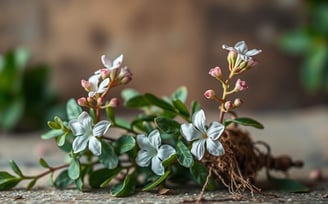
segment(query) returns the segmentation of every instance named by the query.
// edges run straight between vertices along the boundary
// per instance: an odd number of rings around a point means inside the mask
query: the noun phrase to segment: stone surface
[[[310,192],[306,193],[286,193],[274,191],[267,182],[263,172],[261,172],[256,184],[262,188],[265,193],[275,194],[270,196],[266,195],[256,194],[257,202],[266,203],[328,203],[328,158],[326,146],[328,146],[327,135],[327,124],[328,111],[327,107],[317,107],[312,109],[285,112],[257,113],[242,113],[241,116],[251,116],[262,122],[265,126],[265,130],[256,130],[251,128],[247,128],[250,132],[254,140],[263,140],[270,144],[274,155],[287,154],[291,155],[295,159],[303,159],[306,166],[302,169],[295,169],[289,172],[289,176],[305,184],[310,188]],[[110,195],[109,189],[79,191],[73,189],[61,190],[57,190],[49,186],[49,178],[45,178],[39,181],[33,190],[27,192],[23,188],[27,183],[23,183],[13,190],[0,192],[0,203],[7,203],[114,203],[179,203],[197,198],[200,188],[190,186],[174,189],[166,195],[159,195],[156,191],[152,192],[140,192],[133,196],[126,198],[116,198]],[[20,165],[28,176],[39,173],[43,170],[38,165],[38,158],[43,157],[52,165],[56,165],[61,164],[64,160],[64,156],[56,147],[54,141],[44,141],[39,138],[39,133],[15,135],[1,135],[0,140],[0,170],[9,170],[8,160],[13,159]],[[240,203],[232,200],[230,195],[224,188],[213,192],[206,192],[205,197],[215,203]],[[323,179],[317,181],[310,178],[312,169],[321,171]],[[251,203],[255,202],[246,194],[243,202]],[[209,120],[214,119],[216,115],[209,115]]]

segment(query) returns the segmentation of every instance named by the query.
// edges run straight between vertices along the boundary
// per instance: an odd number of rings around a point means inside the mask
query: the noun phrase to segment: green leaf
[[[61,129],[61,126],[56,122],[52,121],[48,121],[48,123],[47,123],[49,127],[49,128],[54,129]]]
[[[126,176],[123,182],[115,185],[113,187],[111,190],[111,194],[116,197],[122,197],[131,195],[135,192],[136,184],[136,177],[134,173]]]
[[[80,114],[82,113],[82,109],[77,103],[75,99],[69,99],[67,103],[66,108],[67,115],[69,120],[76,119],[77,119]]]
[[[63,146],[65,144],[66,138],[66,134],[62,135],[56,138],[57,140],[56,139],[57,142],[58,147],[59,146]]]
[[[188,92],[186,87],[184,86],[179,87],[174,93],[173,93],[171,98],[172,98],[173,101],[178,100],[179,100],[184,103],[185,103],[187,98]]]
[[[112,123],[115,123],[115,116],[114,109],[111,107],[107,107],[106,110],[106,114],[108,118],[109,118]]]
[[[117,147],[118,145],[118,150],[119,154],[121,154],[129,151],[135,147],[136,142],[133,136],[127,135],[123,135],[123,136],[119,138],[116,142]]]
[[[187,147],[182,141],[178,141],[177,144],[176,148],[177,154],[177,159],[179,163],[183,166],[187,168],[189,168],[194,165],[194,160],[192,155],[190,151]]]
[[[131,128],[130,125],[131,124],[127,121],[121,118],[116,118],[115,122],[115,126],[116,125],[125,129],[128,130]]]
[[[201,107],[198,101],[192,101],[191,104],[191,112],[192,116],[193,114],[201,109]]]
[[[141,94],[137,91],[133,89],[129,88],[126,89],[124,89],[121,93],[121,95],[124,101],[124,104],[131,99]]]
[[[46,161],[42,158],[40,158],[39,161],[40,165],[44,168],[50,168],[50,167]]]
[[[264,126],[262,124],[255,120],[250,118],[242,117],[240,118],[231,119],[227,119],[224,121],[224,125],[226,126],[230,124],[231,123],[235,123],[245,126],[250,126],[260,129],[264,129]]]
[[[112,179],[116,177],[118,173],[123,169],[119,167],[120,168],[110,169],[105,168],[99,169],[91,173],[89,179],[89,183],[91,187],[96,188],[105,187]]]
[[[20,169],[17,164],[16,164],[14,160],[10,160],[9,163],[11,167],[11,168],[19,177],[23,177],[23,175]]]
[[[51,130],[41,135],[41,138],[44,139],[49,139],[64,135],[66,133],[61,129],[54,129],[52,130]]]
[[[179,111],[179,113],[185,117],[189,118],[190,116],[190,115],[186,106],[182,101],[178,99],[179,100],[174,100],[173,103],[174,107]]]
[[[162,99],[161,99],[154,95],[149,93],[146,93],[144,96],[147,101],[151,104],[161,108],[168,111],[175,112],[175,110],[173,106],[169,103]]]
[[[317,46],[312,49],[310,53],[306,56],[304,63],[302,64],[301,77],[303,83],[307,89],[308,91],[313,92],[317,91],[321,86],[323,84],[324,76],[324,71],[327,66],[327,64],[328,50],[326,46]]]
[[[206,179],[208,175],[208,169],[200,163],[198,162],[194,162],[194,165],[190,168],[190,172],[195,181],[200,185],[204,185],[206,181]],[[211,177],[206,187],[206,189],[210,190],[214,190],[216,188],[216,184],[214,179]]]
[[[70,185],[75,181],[71,179],[68,174],[68,170],[66,169],[67,170],[63,170],[56,178],[54,183],[55,187],[60,189],[64,189]]]
[[[23,99],[19,98],[16,98],[12,103],[8,104],[4,110],[2,110],[2,114],[0,111],[0,118],[1,116],[0,125],[0,129],[1,127],[5,130],[10,130],[14,128],[17,124],[23,115],[24,107],[24,103]]]
[[[297,31],[293,31],[286,34],[280,39],[280,44],[282,48],[283,49],[288,52],[292,54],[305,54],[310,47],[312,43],[312,40],[310,36],[306,31],[302,30],[295,30]]]
[[[75,180],[79,178],[80,176],[80,164],[78,159],[72,159],[69,165],[68,170],[68,174],[71,179]]]
[[[27,190],[31,190],[35,184],[37,180],[36,178],[32,180],[28,185],[26,189]]]
[[[75,185],[78,190],[83,191],[83,188],[84,184],[82,178],[79,178],[75,180]]]
[[[159,117],[155,119],[155,121],[159,129],[168,134],[176,134],[180,132],[180,123],[179,123],[174,120],[162,117]]]
[[[6,172],[2,171],[0,171],[0,190],[8,190],[16,186],[22,179],[20,178],[18,178]]]
[[[170,170],[166,171],[164,175],[160,176],[154,181],[151,183],[146,185],[142,190],[143,191],[148,191],[156,187],[164,181],[168,176],[168,174],[169,176],[171,172],[169,171]]]
[[[138,95],[136,96],[135,96],[131,98],[125,102],[125,106],[131,108],[139,108],[144,107],[150,105],[149,103],[143,95]]]
[[[292,193],[297,193],[308,192],[309,190],[310,189],[306,186],[294,180],[286,178],[275,178],[268,174],[267,174],[269,182],[273,185],[276,190],[279,190]]]
[[[105,167],[109,169],[113,169],[117,167],[118,163],[118,158],[115,152],[113,146],[108,143],[103,141],[101,142],[102,146],[102,152],[99,158],[100,163],[104,165]]]

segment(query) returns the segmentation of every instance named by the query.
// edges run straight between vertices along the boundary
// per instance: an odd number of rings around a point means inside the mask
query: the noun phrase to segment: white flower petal
[[[153,156],[154,155],[151,155],[148,151],[144,150],[140,150],[140,152],[139,150],[136,158],[136,162],[139,166],[144,167],[150,166],[149,165],[151,160]]]
[[[232,47],[228,46],[224,44],[223,43],[222,48],[229,51],[237,51]]]
[[[92,91],[91,90],[88,94],[88,97],[92,97],[96,95],[96,92]]]
[[[158,149],[161,144],[161,139],[159,131],[156,129],[154,130],[150,133],[149,134],[148,138],[149,138],[150,143],[154,148]]]
[[[93,122],[91,116],[86,112],[84,111],[79,115],[78,120],[82,125],[86,132],[87,131],[88,131],[92,129],[92,124]]]
[[[235,44],[235,49],[237,49],[240,53],[241,54],[245,54],[247,52],[248,48],[245,42],[246,41],[240,41]]]
[[[224,154],[225,153],[223,145],[218,141],[219,140],[214,141],[209,138],[207,138],[206,143],[207,149],[209,153],[215,156],[220,156]]]
[[[184,138],[188,141],[192,141],[197,139],[201,139],[202,137],[202,133],[194,127],[194,125],[190,123],[184,123],[186,124],[182,124],[180,130],[181,128],[181,133]]]
[[[74,153],[77,153],[82,151],[85,150],[86,146],[87,147],[88,140],[89,142],[89,137],[87,136],[79,136],[75,138],[73,142],[72,146]]]
[[[213,140],[217,140],[221,135],[224,130],[224,126],[220,123],[215,121],[213,122],[212,122],[207,130],[207,136]]]
[[[205,151],[205,140],[203,139],[199,139],[201,140],[194,141],[192,145],[191,153],[199,160],[201,160],[203,158]]]
[[[157,155],[162,161],[164,161],[170,157],[172,155],[176,153],[176,151],[172,146],[168,145],[162,145],[159,149]]]
[[[98,156],[101,155],[101,143],[97,138],[92,136],[92,137],[89,138],[89,149],[93,154]]]
[[[71,130],[74,135],[79,136],[83,135],[85,131],[82,125],[77,119],[74,119],[69,122],[69,126]]]
[[[150,144],[149,138],[144,135],[140,134],[138,135],[137,136],[137,143],[140,148],[144,150],[148,150],[152,149],[151,150],[155,148]]]
[[[116,58],[113,62],[112,69],[115,69],[121,66],[123,62],[123,54],[122,54]]]
[[[152,171],[156,174],[162,176],[160,175],[164,175],[164,168],[161,161],[158,157],[157,158],[156,156],[152,158],[151,167]]]
[[[99,75],[91,75],[93,76],[89,77],[88,82],[89,82],[91,86],[93,91],[96,91],[98,88],[99,79]]]
[[[105,56],[107,55],[102,55],[101,58],[101,60],[104,66],[109,69],[112,67],[112,63],[110,59]]]
[[[101,82],[98,88],[97,93],[102,93],[106,91],[108,87],[107,87],[109,83],[109,78],[107,78]]]
[[[261,51],[262,53],[262,50],[254,49],[248,51],[244,54],[250,57],[251,56],[253,56],[259,54]]]
[[[101,136],[105,134],[108,130],[111,124],[109,121],[103,120],[99,122],[94,126],[92,133],[93,131],[93,136]]]
[[[202,109],[193,114],[192,118],[192,122],[195,127],[202,132],[205,133],[206,131],[205,125],[206,121],[205,115],[203,110]]]

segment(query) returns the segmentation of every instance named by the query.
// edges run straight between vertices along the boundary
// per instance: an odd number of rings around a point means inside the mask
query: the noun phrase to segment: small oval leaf
[[[113,169],[117,167],[118,165],[118,158],[116,154],[112,145],[106,142],[103,141],[101,142],[102,146],[102,152],[99,158],[100,163],[104,165],[105,167],[109,169]]]
[[[120,172],[122,168],[118,168],[112,169],[102,168],[104,169],[99,169],[91,173],[90,177],[89,178],[89,182],[90,186],[94,188],[98,188],[106,186],[112,179],[116,177],[119,172]]]
[[[60,136],[61,136],[66,133],[62,130],[60,129],[53,129],[41,135],[41,138],[44,139],[49,139],[54,138]]]
[[[77,119],[80,114],[82,113],[82,109],[77,103],[75,99],[72,98],[68,100],[66,107],[67,116],[69,120],[76,119]]]
[[[189,167],[193,166],[194,160],[192,155],[190,151],[187,147],[182,141],[178,141],[177,144],[177,150],[176,148],[177,154],[177,159],[179,163],[183,166],[187,168],[191,168]]]
[[[255,120],[250,118],[242,117],[240,118],[231,119],[227,119],[224,121],[224,125],[226,126],[230,124],[231,123],[235,123],[246,126],[250,126],[260,129],[264,129],[264,126],[262,124]]]
[[[136,184],[136,178],[134,173],[132,174],[127,175],[122,183],[117,184],[111,189],[111,193],[113,196],[120,197],[128,196],[134,193],[135,192]]]
[[[69,165],[68,170],[68,174],[71,179],[75,180],[79,178],[80,174],[80,164],[78,159],[72,159]]]
[[[164,175],[158,177],[156,180],[149,184],[145,186],[142,190],[143,191],[148,191],[156,187],[164,181],[168,176],[169,174],[170,176],[170,171],[168,171],[170,170],[166,171]]]
[[[20,169],[16,163],[14,162],[16,161],[10,160],[9,163],[11,167],[11,168],[19,177],[23,177],[23,175]]]

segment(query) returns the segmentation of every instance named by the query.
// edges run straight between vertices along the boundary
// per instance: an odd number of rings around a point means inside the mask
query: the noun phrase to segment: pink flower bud
[[[210,89],[211,90],[208,90],[204,92],[204,96],[208,99],[214,99],[216,95],[215,91]]]
[[[87,99],[84,97],[82,97],[78,99],[77,102],[80,106],[87,106],[88,104]]]
[[[218,79],[222,77],[222,73],[221,68],[217,66],[218,67],[215,67],[209,70],[209,74],[213,77]]]
[[[240,91],[242,91],[248,89],[248,85],[247,85],[246,81],[243,81],[239,79],[236,81],[235,88],[235,90]]]
[[[229,110],[233,108],[233,103],[230,101],[226,101],[224,104],[224,108],[227,110]]]
[[[110,70],[106,68],[103,68],[99,70],[101,75],[102,79],[108,78],[110,73]]]
[[[109,103],[110,108],[111,107],[115,107],[114,108],[119,106],[120,104],[120,103],[119,99],[115,98],[112,98]]]
[[[236,98],[234,101],[233,105],[234,107],[238,107],[242,105],[243,101],[239,98]]]
[[[103,104],[104,102],[104,98],[103,97],[99,97],[98,99],[97,97],[97,102],[98,106],[99,104]]]
[[[89,90],[91,86],[90,82],[85,80],[81,80],[81,85],[85,90]]]

